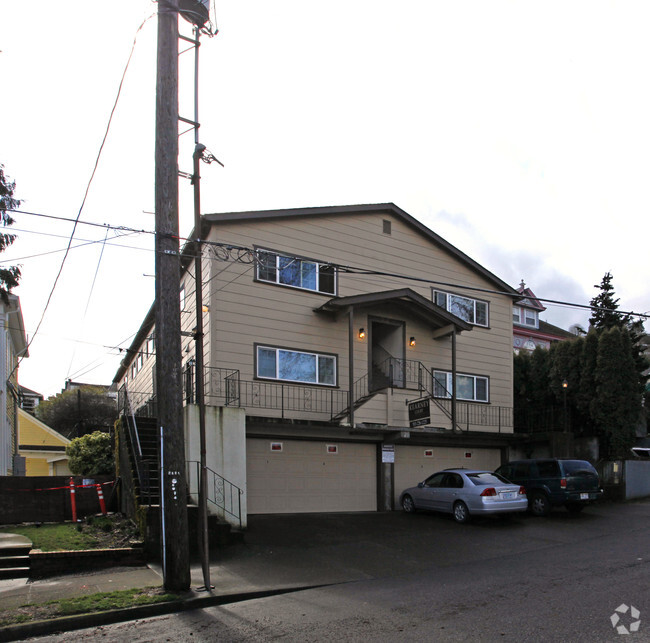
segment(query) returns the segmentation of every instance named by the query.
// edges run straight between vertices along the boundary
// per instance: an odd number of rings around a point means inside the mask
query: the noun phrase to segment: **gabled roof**
[[[201,238],[205,239],[212,224],[240,222],[255,220],[272,220],[366,214],[383,214],[392,215],[420,233],[430,241],[482,276],[504,294],[518,298],[518,293],[513,288],[413,217],[393,203],[371,204],[268,210],[205,214],[202,218]],[[193,231],[189,238],[195,237]],[[190,245],[187,250],[193,250]]]
[[[253,221],[292,219],[299,218],[367,214],[381,214],[392,215],[421,234],[431,242],[483,277],[496,289],[504,295],[519,299],[519,293],[509,285],[393,203],[369,204],[250,211],[204,214],[201,218],[201,228],[198,235],[198,239],[206,239],[213,224]],[[127,355],[121,362],[112,384],[116,384],[122,378],[131,360],[130,356],[136,353],[155,323],[155,302],[153,303],[130,347],[126,351]],[[185,271],[193,261],[196,254],[196,230],[192,230],[188,238],[190,239],[183,247],[181,253],[181,271]],[[466,323],[451,314],[453,319],[445,323],[455,323],[458,330],[468,330],[472,327],[460,328]],[[436,306],[435,314],[448,313]],[[435,306],[426,299],[422,298],[430,306]],[[415,296],[421,297],[412,291]]]
[[[349,308],[365,308],[378,305],[398,305],[401,312],[405,310],[411,315],[419,318],[430,325],[435,329],[450,325],[454,326],[457,332],[472,329],[472,325],[445,310],[409,288],[391,290],[343,297],[334,297],[315,310],[315,312],[342,312]]]
[[[546,309],[536,297],[532,290],[526,287],[523,279],[516,291],[522,296],[517,302],[517,306],[533,309],[539,312],[545,311]]]

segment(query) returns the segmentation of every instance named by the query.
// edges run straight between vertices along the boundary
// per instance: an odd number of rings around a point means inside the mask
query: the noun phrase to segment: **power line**
[[[113,119],[121,94],[124,82],[135,48],[137,36],[146,23],[153,16],[150,16],[143,21],[136,31],[132,45],[118,88],[114,103],[110,113],[108,121],[103,138],[98,151],[93,169],[85,190],[81,205],[77,214],[65,253],[39,321],[30,341],[27,346],[27,351],[37,335],[39,331],[44,319],[59,281],[73,242],[75,232],[89,193],[92,183],[94,179],[105,144],[108,137]]]
[[[481,288],[401,274],[388,272],[341,264],[322,262],[324,265],[331,266],[344,273],[349,274],[389,277],[401,280],[417,281],[422,283],[478,292],[514,297],[515,295],[511,292]],[[200,242],[211,248],[215,259],[222,261],[232,261],[242,263],[253,263],[257,261],[255,248],[209,241],[201,239]],[[123,232],[156,235],[155,231],[90,222],[78,221],[81,224],[110,229]],[[582,304],[535,296],[538,301],[554,305],[591,310],[596,309],[589,304]],[[13,212],[59,220],[72,221],[72,219],[20,210],[10,210]],[[650,318],[650,316],[632,311],[616,311],[622,314],[646,318]],[[197,240],[179,236],[179,241],[192,242]],[[238,253],[234,260],[231,254],[234,250]],[[191,254],[185,253],[188,257],[192,258]],[[611,312],[604,309],[597,309],[606,312]]]

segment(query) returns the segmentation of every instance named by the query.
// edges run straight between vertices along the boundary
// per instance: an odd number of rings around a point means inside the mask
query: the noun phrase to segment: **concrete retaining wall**
[[[146,564],[143,548],[131,548],[107,549],[52,552],[42,552],[38,550],[32,550],[29,555],[30,561],[30,579],[37,579],[72,573],[103,569],[121,566],[140,566]]]

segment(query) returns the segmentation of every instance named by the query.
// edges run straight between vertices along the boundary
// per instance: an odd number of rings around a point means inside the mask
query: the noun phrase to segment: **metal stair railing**
[[[143,456],[135,412],[132,405],[127,387],[124,385],[120,390],[118,397],[118,402],[126,420],[127,431],[136,472],[140,492],[147,495],[148,505],[152,505],[151,463],[145,460]]]
[[[241,498],[244,492],[240,488],[217,473],[208,467],[206,467],[208,478],[207,493],[206,497],[209,502],[239,522],[240,529],[242,525],[241,510]],[[194,493],[198,496],[199,490],[199,483],[201,476],[201,463],[197,461],[186,461],[189,494]],[[195,482],[196,488],[193,487]]]

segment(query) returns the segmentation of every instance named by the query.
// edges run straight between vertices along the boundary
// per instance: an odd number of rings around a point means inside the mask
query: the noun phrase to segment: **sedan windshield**
[[[510,484],[507,480],[498,474],[487,472],[480,472],[474,473],[467,474],[467,476],[471,482],[477,486],[498,485],[505,484]]]

